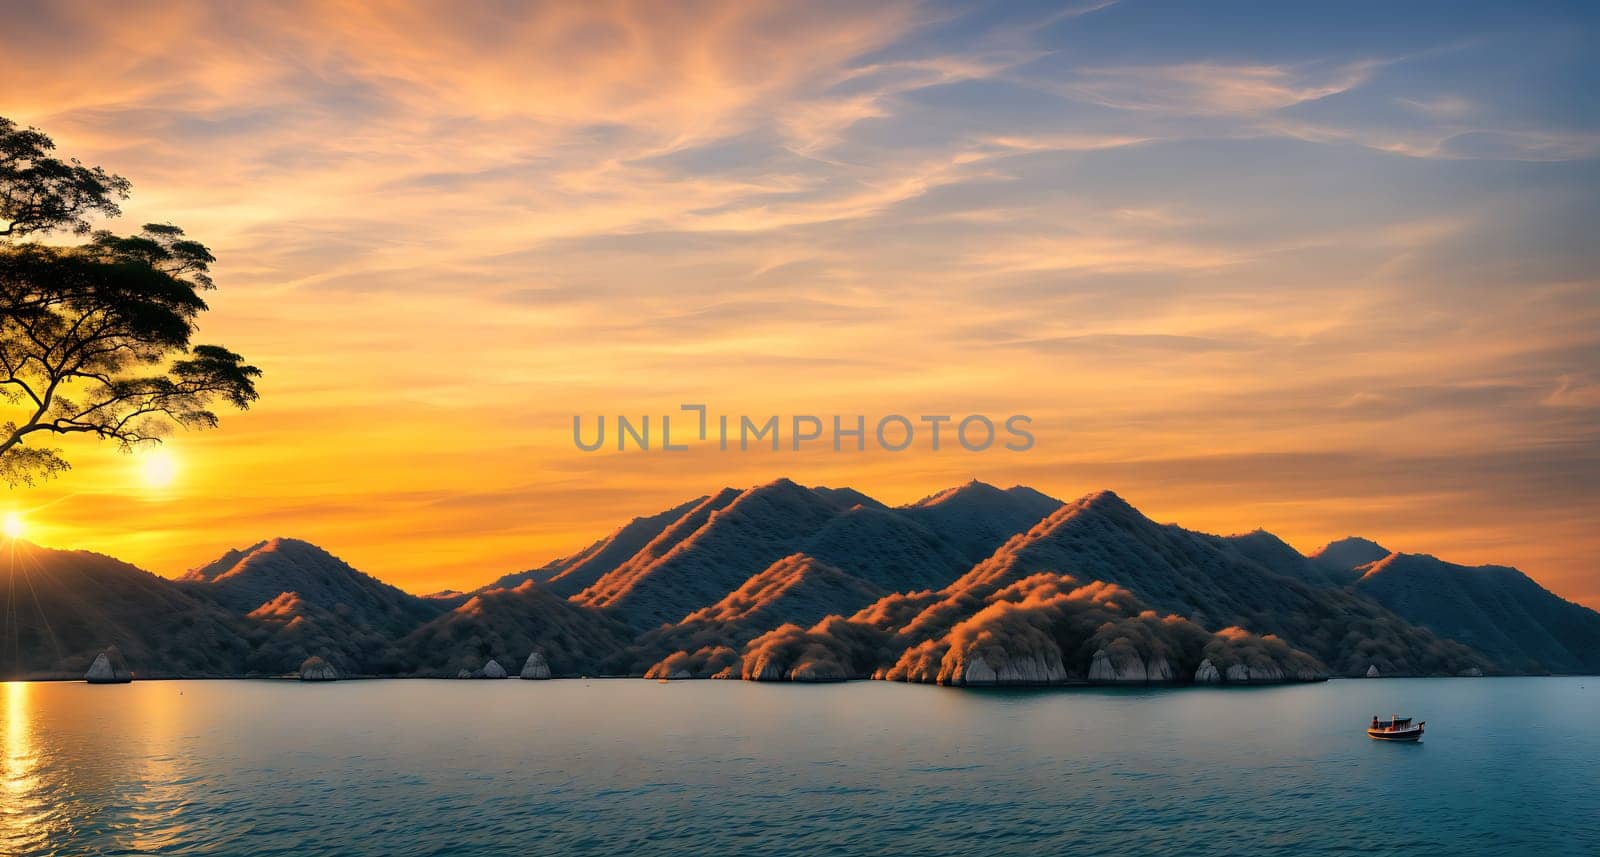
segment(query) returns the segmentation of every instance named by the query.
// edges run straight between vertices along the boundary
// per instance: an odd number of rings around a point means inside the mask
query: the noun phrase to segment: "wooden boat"
[[[1425,722],[1419,721],[1413,724],[1412,718],[1402,718],[1395,716],[1388,720],[1380,720],[1375,716],[1366,732],[1370,738],[1383,741],[1414,742],[1419,740],[1424,733]]]

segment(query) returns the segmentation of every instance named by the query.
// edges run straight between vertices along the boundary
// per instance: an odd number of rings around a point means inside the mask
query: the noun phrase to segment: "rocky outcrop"
[[[1163,683],[1176,681],[1176,674],[1170,663],[1164,655],[1157,653],[1149,661],[1147,667],[1148,681],[1152,683]]]
[[[133,677],[131,672],[114,664],[109,652],[101,652],[96,657],[90,668],[85,675],[85,681],[89,683],[102,684],[131,682]]]
[[[781,662],[775,657],[759,657],[752,662],[748,660],[742,676],[745,680],[762,681],[782,681],[786,677]]]
[[[1208,658],[1202,660],[1194,675],[1194,682],[1197,684],[1214,684],[1222,682],[1222,677],[1210,659]]]
[[[1227,683],[1250,684],[1260,684],[1281,683],[1293,680],[1318,680],[1319,676],[1308,667],[1291,666],[1292,673],[1288,673],[1275,662],[1264,661],[1253,664],[1237,663],[1228,667],[1224,674]]]
[[[299,679],[303,681],[333,681],[339,679],[339,675],[335,668],[320,656],[311,656],[302,663],[299,670]]]
[[[1017,658],[1001,658],[993,665],[982,655],[974,657],[966,663],[962,674],[950,683],[968,686],[1047,685],[1065,683],[1069,677],[1060,659],[1040,653],[1036,653]]]
[[[1279,683],[1288,680],[1284,672],[1277,664],[1267,663],[1249,667],[1249,680],[1253,683]]]
[[[1148,669],[1144,661],[1131,646],[1119,646],[1114,643],[1110,649],[1099,649],[1094,653],[1087,679],[1092,683],[1113,684],[1145,684],[1149,679]]]
[[[542,650],[535,649],[528,657],[520,673],[520,678],[527,680],[546,680],[551,678],[551,671]]]
[[[1483,677],[1484,673],[1480,668],[1472,667],[1459,672],[1457,676],[1464,677]]]
[[[482,677],[488,679],[503,679],[508,677],[508,673],[495,659],[491,658],[486,663],[482,671]]]
[[[1369,666],[1368,670],[1366,672],[1365,677],[1370,678],[1380,678],[1380,672],[1377,666],[1374,664]]]

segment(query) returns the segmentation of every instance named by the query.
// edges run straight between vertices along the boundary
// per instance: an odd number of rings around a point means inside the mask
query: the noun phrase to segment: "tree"
[[[173,225],[149,224],[137,235],[124,237],[100,230],[78,246],[14,242],[20,236],[53,232],[88,233],[90,214],[116,216],[130,186],[125,178],[49,156],[54,143],[37,129],[18,130],[13,122],[0,117],[0,375],[0,408],[7,410],[0,425],[0,478],[15,487],[69,468],[59,449],[38,445],[44,439],[83,434],[117,442],[123,449],[159,441],[168,427],[210,428],[219,421],[211,406],[218,400],[243,410],[258,398],[254,381],[262,372],[223,346],[191,344],[198,316],[208,308],[199,293],[215,287],[208,273],[213,254]]]
[[[48,136],[33,128],[19,130],[12,120],[0,116],[0,221],[6,225],[0,231],[0,238],[14,239],[30,233],[68,230],[77,234],[87,234],[90,229],[87,215],[97,212],[106,217],[116,217],[121,213],[116,201],[127,198],[130,186],[127,179],[107,173],[100,167],[85,167],[76,159],[65,162],[49,156],[55,145]]]

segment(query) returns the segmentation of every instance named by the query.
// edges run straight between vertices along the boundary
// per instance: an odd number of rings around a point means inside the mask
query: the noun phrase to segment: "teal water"
[[[286,855],[609,854],[995,855],[1000,854],[1600,854],[1600,677],[1338,681],[1314,685],[1229,689],[967,691],[876,682],[812,686],[717,682],[580,681],[146,682],[128,686],[8,683],[0,712],[3,770],[0,854],[282,854]],[[1429,721],[1419,745],[1379,745],[1363,735],[1368,718],[1398,712]]]

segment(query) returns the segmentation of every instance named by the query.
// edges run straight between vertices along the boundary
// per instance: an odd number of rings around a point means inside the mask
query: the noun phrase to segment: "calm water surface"
[[[579,681],[145,682],[128,686],[8,683],[0,710],[3,773],[0,854],[716,854],[935,855],[1184,853],[1189,854],[1600,854],[1600,678],[1338,681],[1316,685],[1249,689],[965,691],[875,682],[814,686],[716,682]],[[1361,731],[1370,716],[1397,712],[1429,721],[1420,745],[1378,745]]]

